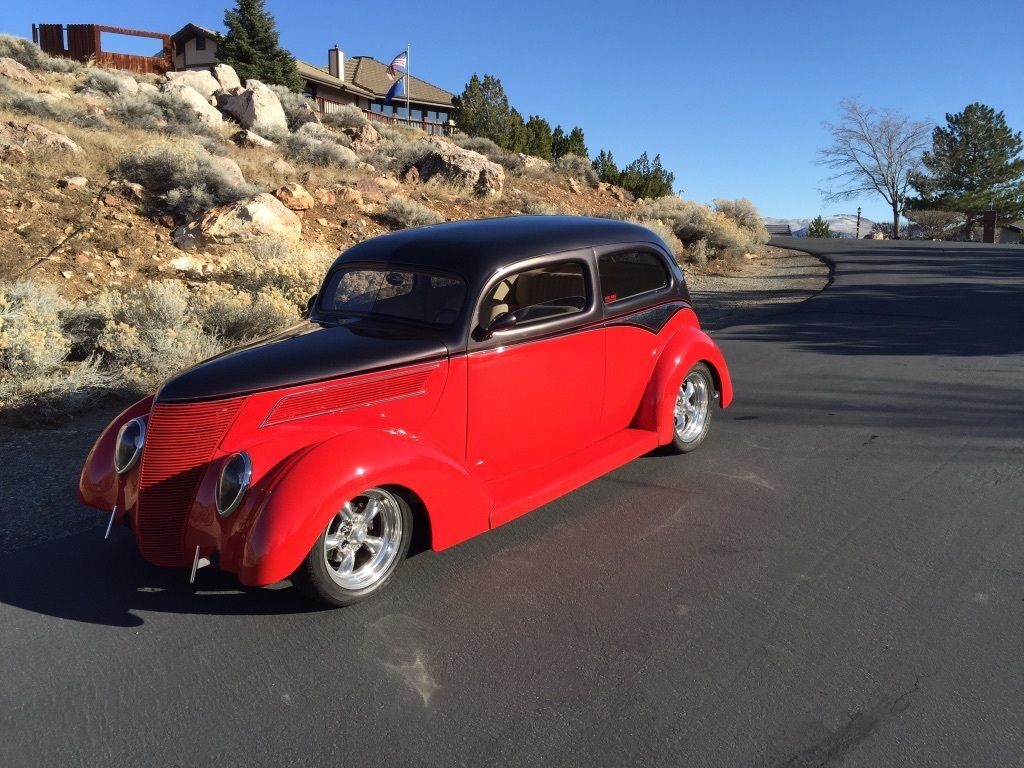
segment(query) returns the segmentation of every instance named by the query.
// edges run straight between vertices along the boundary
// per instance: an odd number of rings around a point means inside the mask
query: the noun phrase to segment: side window
[[[662,259],[653,253],[645,252],[628,252],[624,253],[602,255],[599,260],[600,284],[605,303],[610,303],[668,286],[669,277]]]
[[[518,325],[584,312],[587,305],[587,283],[583,265],[577,262],[563,262],[515,274],[500,282],[484,301],[481,310],[480,324],[485,328],[497,316],[506,312],[514,314]]]

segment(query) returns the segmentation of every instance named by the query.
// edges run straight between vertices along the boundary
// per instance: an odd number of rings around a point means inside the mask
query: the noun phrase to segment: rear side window
[[[584,312],[587,305],[587,282],[583,265],[577,262],[564,262],[519,273],[500,282],[483,301],[480,322],[485,327],[497,316],[506,312],[514,314],[519,325],[561,316]]]
[[[662,259],[653,253],[643,251],[602,255],[599,259],[599,268],[601,288],[605,303],[610,303],[666,287],[669,282],[669,276]]]

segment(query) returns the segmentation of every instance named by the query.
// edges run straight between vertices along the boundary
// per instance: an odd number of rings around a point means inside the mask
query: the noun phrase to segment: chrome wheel
[[[390,492],[377,487],[363,493],[345,504],[330,524],[323,539],[322,553],[330,578],[346,590],[362,590],[373,586],[387,574],[398,557],[403,539],[403,516],[398,499]]]
[[[701,437],[709,417],[712,399],[711,392],[707,379],[699,372],[694,370],[683,380],[676,398],[674,410],[674,427],[677,438],[683,443],[690,443]]]

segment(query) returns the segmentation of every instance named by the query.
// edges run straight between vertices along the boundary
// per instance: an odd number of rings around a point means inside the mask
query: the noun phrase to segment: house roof
[[[308,81],[346,91],[371,99],[376,98],[376,94],[350,82],[346,82],[334,77],[326,70],[302,61],[297,61],[297,67],[300,76]]]
[[[356,56],[345,61],[345,78],[347,83],[351,83],[372,93],[377,97],[384,97],[394,82],[386,76],[387,65],[368,56]],[[412,101],[446,107],[451,107],[454,94],[411,75],[407,82],[409,99]]]
[[[177,43],[195,36],[203,36],[215,40],[219,40],[222,36],[215,31],[200,26],[192,23],[188,23],[176,32],[170,36],[172,41]]]

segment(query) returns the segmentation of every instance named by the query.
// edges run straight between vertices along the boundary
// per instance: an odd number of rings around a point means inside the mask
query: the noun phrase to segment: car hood
[[[201,363],[166,381],[157,395],[157,402],[191,401],[233,396],[325,380],[443,357],[448,354],[448,348],[438,336],[427,331],[368,322],[349,321],[326,326],[306,322],[278,334],[229,351]]]

